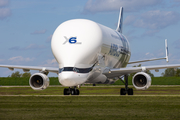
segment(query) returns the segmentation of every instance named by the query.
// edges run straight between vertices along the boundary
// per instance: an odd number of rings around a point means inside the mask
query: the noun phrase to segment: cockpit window
[[[79,73],[79,70],[78,69],[74,67],[73,70],[75,72]]]
[[[64,69],[65,68],[60,68],[59,71],[60,74]]]
[[[63,71],[73,71],[73,67],[64,67]]]
[[[88,72],[92,71],[92,67],[90,68],[75,68],[78,69],[79,73],[90,73]]]
[[[61,68],[59,69],[59,73],[60,73],[64,71],[73,71],[79,73],[90,73],[88,72],[92,71],[93,67],[87,68],[83,68],[69,67],[63,67],[65,68]]]

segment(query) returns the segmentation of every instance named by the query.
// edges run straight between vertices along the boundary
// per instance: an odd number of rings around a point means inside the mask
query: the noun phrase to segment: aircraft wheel
[[[79,95],[80,93],[78,89],[76,89],[76,95]]]
[[[64,90],[64,95],[69,95],[68,90],[66,87]]]
[[[71,89],[71,95],[76,95],[75,89]]]
[[[133,90],[134,89],[130,88],[128,90],[128,95],[133,95]]]
[[[120,93],[120,95],[126,95],[126,93],[125,88],[121,88]]]

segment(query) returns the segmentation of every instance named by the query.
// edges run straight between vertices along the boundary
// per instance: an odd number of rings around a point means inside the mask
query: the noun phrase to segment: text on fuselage
[[[81,44],[81,42],[77,42],[77,37],[70,37],[69,39],[65,36],[64,35],[65,41],[63,44],[69,43],[72,44]]]
[[[111,44],[111,46],[108,54],[114,56],[119,57],[120,54],[128,54],[129,52],[129,50],[122,46],[120,46],[116,44]]]

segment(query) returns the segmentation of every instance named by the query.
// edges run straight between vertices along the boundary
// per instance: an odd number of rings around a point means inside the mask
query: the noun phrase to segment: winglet
[[[123,7],[120,7],[120,10],[118,24],[116,30],[118,32],[122,33],[122,29],[123,21]]]
[[[166,57],[160,58],[155,58],[146,60],[136,61],[132,62],[128,62],[128,64],[140,63],[141,62],[153,61],[157,60],[166,59],[166,62],[169,62],[168,56],[169,54],[168,50],[167,39],[165,39],[165,45]]]
[[[165,44],[166,56],[166,62],[169,62],[168,56],[169,54],[168,50],[167,39],[165,39]]]

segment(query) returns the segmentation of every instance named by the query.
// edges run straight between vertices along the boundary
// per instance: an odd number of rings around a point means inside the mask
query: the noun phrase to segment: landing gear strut
[[[64,95],[71,95],[69,94],[74,95],[79,95],[79,93],[80,93],[78,89],[75,88],[77,87],[72,88],[68,87],[70,88],[65,88],[64,91]]]
[[[133,89],[132,88],[128,88],[128,75],[124,75],[125,81],[125,82],[121,80],[125,85],[125,88],[121,88],[120,93],[120,95],[124,95],[128,94],[129,95],[133,95]]]

